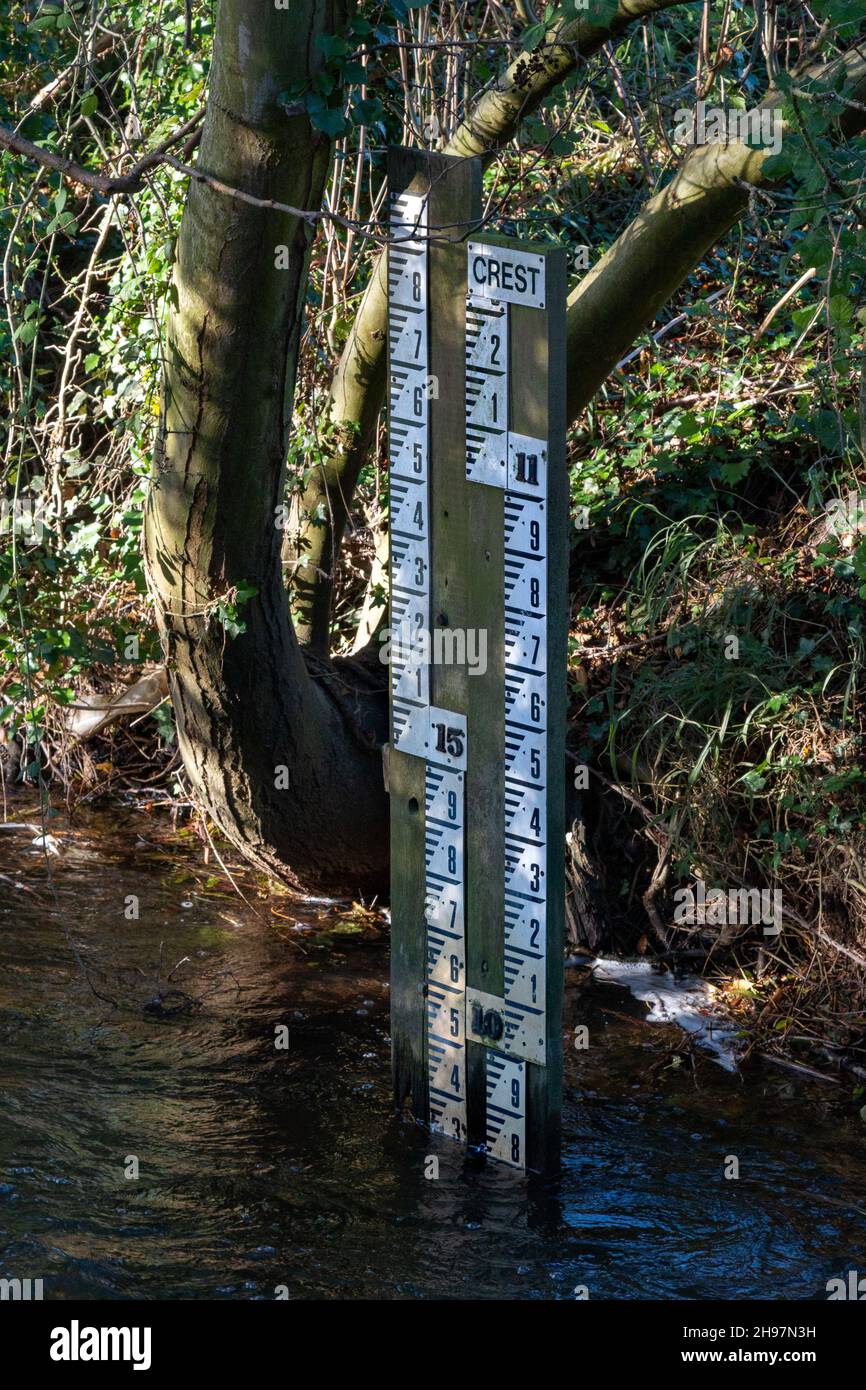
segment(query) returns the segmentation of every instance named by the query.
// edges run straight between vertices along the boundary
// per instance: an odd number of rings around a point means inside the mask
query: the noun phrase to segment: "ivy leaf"
[[[334,90],[336,83],[334,75],[325,69],[317,72],[313,79],[313,86],[318,93],[324,96],[330,95]]]
[[[334,57],[345,56],[349,51],[349,45],[345,38],[334,35],[320,35],[317,40],[317,45],[326,57]]]
[[[779,180],[788,176],[792,170],[792,161],[790,155],[786,153],[779,153],[769,157],[763,164],[763,173],[769,180]]]
[[[86,551],[93,551],[100,542],[102,535],[102,524],[99,520],[78,527],[68,539],[66,546],[67,552],[74,555]]]
[[[383,118],[384,109],[378,98],[361,98],[356,96],[353,100],[352,109],[355,120],[362,125],[369,126]]]
[[[347,125],[343,112],[337,108],[328,108],[311,122],[315,127],[330,136],[335,137],[345,132]]]
[[[344,84],[361,83],[368,79],[369,73],[362,63],[352,61],[345,64],[342,69],[341,73]]]
[[[329,107],[323,97],[317,93],[310,93],[307,98],[306,105],[310,120],[314,128],[332,137],[342,134],[346,128],[346,121],[341,107]]]

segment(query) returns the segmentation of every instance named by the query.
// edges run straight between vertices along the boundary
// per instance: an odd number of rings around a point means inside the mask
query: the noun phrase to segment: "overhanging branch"
[[[642,211],[570,294],[568,309],[568,415],[572,421],[581,413],[620,358],[707,253],[740,217],[748,205],[750,189],[771,185],[763,171],[772,151],[735,143],[698,146],[686,157],[672,181],[644,205]],[[853,49],[830,67],[813,65],[799,76],[824,77],[832,81],[835,74],[845,73],[846,113],[840,120],[840,137],[850,138],[866,127],[866,56]],[[762,105],[770,108],[781,105],[781,94],[770,92]]]

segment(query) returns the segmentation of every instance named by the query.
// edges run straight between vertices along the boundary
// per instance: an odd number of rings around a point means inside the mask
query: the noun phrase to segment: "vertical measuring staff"
[[[501,546],[504,653],[499,692],[505,712],[500,773],[503,783],[500,826],[504,841],[502,916],[484,926],[480,951],[470,942],[467,1038],[486,1049],[486,1147],[493,1156],[516,1167],[551,1168],[558,1162],[561,1095],[561,1011],[564,922],[564,777],[567,575],[564,373],[565,252],[503,238],[487,238],[469,243],[466,390],[468,479],[487,484],[482,495],[501,489]],[[470,738],[475,724],[470,710]]]
[[[427,197],[393,191],[389,198],[388,299],[389,308],[388,371],[391,577],[391,678],[393,746],[403,752],[426,758],[429,720],[429,666],[421,658],[416,634],[430,630],[429,429],[429,379]]]
[[[426,767],[425,814],[427,973],[427,1036],[429,1096],[429,1122],[432,1128],[462,1142],[467,1136],[467,1102],[465,1052],[465,892],[464,863],[466,720],[464,715],[431,707],[429,748]]]
[[[465,707],[451,678],[427,664],[433,628],[442,625],[451,565],[459,566],[448,515],[459,516],[460,498],[449,494],[450,475],[463,479],[462,392],[450,379],[459,366],[463,327],[453,321],[449,239],[461,236],[460,224],[472,214],[470,187],[479,174],[470,162],[419,151],[389,151],[390,229],[388,276],[389,306],[389,418],[391,506],[391,749],[389,759],[392,882],[391,1005],[395,1096],[400,1109],[408,1105],[414,1117],[458,1139],[466,1139],[465,998],[465,786],[467,733]],[[458,433],[455,439],[449,399],[456,394]]]
[[[426,234],[429,184],[418,176],[413,160],[394,150],[389,155],[389,243],[387,261],[389,339],[388,356],[389,477],[391,490],[392,528],[396,517],[402,536],[391,538],[391,637],[429,627],[429,420],[427,392],[422,392],[420,417],[414,416],[415,386],[425,386],[429,369],[428,312],[429,257]],[[391,1001],[393,1082],[398,1109],[407,1106],[418,1119],[427,1114],[425,967],[426,943],[423,925],[425,894],[424,853],[425,747],[429,721],[429,672],[392,650],[390,692],[391,747],[388,762],[392,866],[402,866],[391,877]]]
[[[514,949],[526,949],[526,973],[510,985],[516,999],[542,995],[545,1021],[542,1065],[526,1060],[527,1125],[526,1146],[528,1168],[555,1168],[560,1157],[562,1073],[562,1010],[565,927],[565,881],[564,877],[566,690],[568,612],[569,491],[566,467],[566,254],[564,248],[528,247],[544,261],[545,304],[543,313],[528,300],[511,302],[510,314],[512,331],[509,456],[509,495],[534,497],[537,505],[544,501],[539,517],[546,560],[545,612],[546,658],[543,707],[545,770],[545,820],[540,851],[544,906],[542,936],[546,942],[543,977],[533,986],[531,955],[536,914],[523,904],[519,927],[506,911],[506,931]],[[509,535],[506,521],[506,550],[526,549],[535,555],[532,519],[525,512],[528,526]],[[531,466],[534,449],[526,444],[538,440],[546,445],[543,500],[541,458],[537,483]],[[506,671],[535,654],[513,640],[506,652]],[[532,728],[534,680],[522,694]],[[506,760],[507,775],[517,777],[520,771]],[[528,612],[534,613],[531,574]],[[528,889],[531,894],[535,876],[530,868]],[[506,702],[506,729],[512,716]]]
[[[431,615],[433,632],[465,633],[472,620],[466,601],[470,538],[466,501],[463,377],[465,239],[480,214],[480,167],[478,161],[448,158],[432,176],[437,236],[430,244],[430,346],[432,379],[430,496],[432,531]],[[463,743],[451,779],[464,818],[461,826],[450,831],[449,847],[460,876],[446,884],[443,891],[428,861],[428,1035],[431,1125],[464,1141],[468,1138],[468,1112],[471,1105],[467,1072],[465,1029],[467,902],[467,828],[475,811],[467,796],[467,764],[473,736],[467,725],[467,667],[455,661],[457,652],[441,653],[443,660],[430,667],[435,739],[431,737],[430,764],[441,760],[443,742],[453,738],[455,751]],[[444,993],[449,1029],[441,1027],[446,1014],[436,1001]],[[430,814],[427,833],[436,822]]]

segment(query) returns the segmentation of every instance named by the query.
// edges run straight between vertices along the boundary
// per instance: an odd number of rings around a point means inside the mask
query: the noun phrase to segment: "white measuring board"
[[[468,295],[466,318],[466,474],[468,480],[505,488],[507,469],[507,412],[508,316],[505,306]]]
[[[526,1167],[527,1065],[546,1065],[547,842],[547,790],[548,442],[514,432],[509,416],[509,304],[544,309],[546,294],[544,256],[507,247],[470,241],[467,250],[467,312],[466,379],[467,481],[503,489],[504,536],[503,545],[505,780],[504,986],[502,999],[471,988],[467,996],[467,1036],[486,1045],[487,1085],[486,1145],[491,1156],[518,1168]]]
[[[466,977],[464,824],[465,820],[466,716],[431,707],[429,744],[425,780],[426,925],[427,937],[427,1037],[431,1127],[462,1141],[467,1132],[465,1005]]]
[[[402,194],[391,197],[388,272],[389,469],[391,492],[391,626],[394,633],[430,631],[430,545],[428,476],[429,456],[429,372],[427,200],[420,196]],[[391,669],[393,725],[392,744],[401,751],[425,758],[429,729],[429,667],[410,643],[400,643],[392,654]]]
[[[426,1034],[430,1127],[465,1142],[467,1132],[465,1009],[466,972],[464,832],[465,828],[466,716],[431,706],[427,645],[411,639],[430,633],[431,601],[429,458],[429,261],[427,241],[427,198],[404,194],[391,197],[388,284],[389,451],[391,554],[391,625],[392,629],[391,666],[392,745],[396,750],[425,760],[425,832]]]
[[[505,704],[505,995],[508,1051],[540,1066],[545,1064],[547,773],[546,759],[548,694],[547,687],[547,443],[511,433],[508,442],[508,485],[504,501]]]

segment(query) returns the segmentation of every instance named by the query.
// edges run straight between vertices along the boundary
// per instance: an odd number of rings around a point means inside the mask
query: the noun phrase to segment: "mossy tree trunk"
[[[292,629],[281,572],[277,507],[283,501],[285,461],[312,228],[302,219],[254,206],[193,181],[181,224],[168,330],[164,404],[145,525],[146,564],[163,637],[184,765],[196,791],[223,830],[249,857],[285,878],[329,891],[368,891],[381,886],[387,850],[386,809],[379,746],[384,736],[382,702],[353,691],[332,670],[309,668]],[[235,189],[302,209],[319,209],[330,157],[329,142],[312,130],[305,115],[288,115],[278,95],[316,66],[316,35],[336,32],[345,16],[341,0],[294,0],[287,11],[253,0],[221,0],[199,168]],[[257,592],[237,610],[246,630],[230,637],[220,613],[246,587]]]

